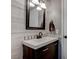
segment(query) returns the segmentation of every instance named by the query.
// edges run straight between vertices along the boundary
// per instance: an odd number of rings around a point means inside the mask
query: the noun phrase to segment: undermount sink
[[[24,45],[34,49],[37,49],[44,46],[49,44],[58,40],[58,37],[42,37],[44,38],[37,39],[25,40],[23,42]]]

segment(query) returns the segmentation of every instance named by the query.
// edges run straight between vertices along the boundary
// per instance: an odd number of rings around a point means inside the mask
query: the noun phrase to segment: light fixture
[[[45,9],[46,9],[46,7],[45,3],[40,3],[40,6]]]
[[[36,6],[37,7],[37,11],[38,10],[46,9],[46,5],[45,5],[44,1],[35,0],[31,0],[30,5],[30,7],[32,7]]]
[[[37,11],[38,9],[39,11],[43,9],[41,7],[37,7]]]
[[[39,5],[39,1],[37,0],[32,0],[33,3],[37,5]]]
[[[30,7],[34,7],[35,6],[31,1],[30,3]]]

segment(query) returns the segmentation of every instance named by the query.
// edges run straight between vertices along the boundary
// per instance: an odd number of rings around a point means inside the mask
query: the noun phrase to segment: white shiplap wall
[[[24,39],[25,27],[25,12],[24,9],[25,11],[24,6],[25,8],[24,4],[25,2],[24,1],[26,0],[12,0],[11,3],[11,59],[22,59],[23,52],[22,51],[22,40]]]
[[[26,18],[25,13],[25,0],[12,0],[11,3],[12,1],[11,6],[11,59],[22,59],[23,54],[22,45],[22,41],[24,40],[24,36],[27,36],[27,34],[30,35],[38,34],[39,31],[45,32],[43,31],[45,30],[26,30],[25,27],[25,22]]]
[[[52,19],[53,16],[55,17],[56,20],[54,20],[55,24],[57,29],[61,30],[60,27],[61,27],[60,24],[60,19],[61,21],[60,17],[61,13],[60,15],[60,6],[61,8],[60,3],[61,5],[60,1],[62,0],[46,0],[50,2],[45,3],[47,4],[46,18],[46,30],[26,30],[25,27],[26,16],[25,13],[25,6],[26,0],[12,0],[11,3],[11,59],[22,59],[23,54],[22,45],[22,41],[24,40],[24,36],[31,35],[39,34],[37,33],[41,31],[42,33],[43,31],[43,33],[48,31],[48,28],[49,20]],[[56,9],[56,14],[54,15],[53,14],[53,13]],[[52,6],[49,5],[51,4]],[[50,3],[51,1],[52,3]]]

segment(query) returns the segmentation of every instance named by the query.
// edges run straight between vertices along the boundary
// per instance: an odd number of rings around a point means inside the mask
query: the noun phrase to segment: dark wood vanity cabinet
[[[58,59],[58,41],[56,41],[46,46],[40,48],[36,50],[35,50],[24,45],[23,46],[23,59]]]

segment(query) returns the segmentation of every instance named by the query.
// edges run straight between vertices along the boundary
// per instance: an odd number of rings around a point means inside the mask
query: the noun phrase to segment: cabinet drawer
[[[47,53],[49,49],[48,46],[44,46],[46,47],[43,47],[37,50],[38,54],[43,54]]]
[[[48,54],[49,49],[48,46],[44,46],[46,47],[43,47],[35,51],[36,52],[35,55],[37,55],[38,58],[36,59],[41,59],[41,57],[47,54]]]

